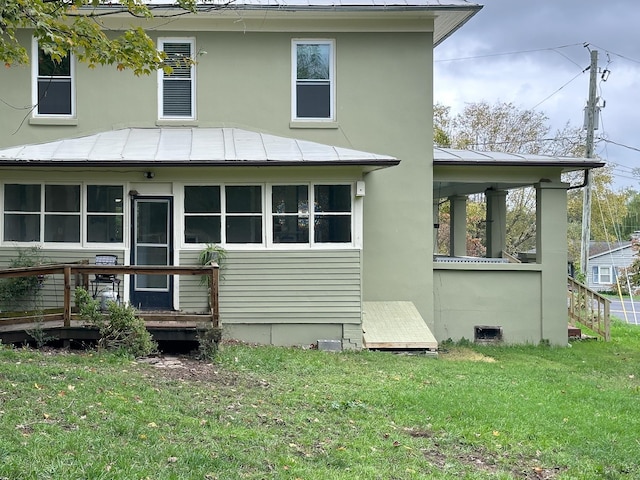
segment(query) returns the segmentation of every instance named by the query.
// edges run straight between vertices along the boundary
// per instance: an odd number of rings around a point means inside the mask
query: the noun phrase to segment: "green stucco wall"
[[[411,300],[431,327],[434,323],[431,268],[432,238],[432,58],[433,43],[429,20],[423,19],[420,31],[408,32],[377,31],[376,23],[358,33],[324,32],[308,21],[314,32],[210,32],[160,31],[151,35],[166,37],[196,36],[196,51],[208,52],[197,59],[197,121],[173,123],[203,126],[231,126],[395,156],[402,161],[399,166],[366,174],[366,195],[364,199],[364,247],[362,253],[362,295],[365,300]],[[157,126],[157,80],[155,75],[139,78],[111,67],[90,69],[77,65],[77,125],[46,125],[29,123],[29,109],[16,109],[0,103],[0,147],[48,141],[127,126]],[[336,48],[336,122],[323,128],[310,128],[291,124],[291,40],[295,38],[335,39]],[[31,105],[30,67],[13,67],[0,72],[3,99],[15,106]],[[323,171],[309,173],[311,179],[323,178]],[[173,177],[156,172],[156,182]],[[206,172],[207,178],[215,179],[215,172]],[[330,322],[330,318],[318,318],[317,322]],[[29,36],[23,34],[24,43],[29,45]]]

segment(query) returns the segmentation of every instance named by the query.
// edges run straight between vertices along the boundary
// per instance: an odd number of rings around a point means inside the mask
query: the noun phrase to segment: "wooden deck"
[[[16,317],[0,317],[0,341],[7,344],[27,342],[33,339],[34,331],[39,331],[51,339],[85,341],[99,339],[99,333],[97,328],[78,318],[77,314],[72,314],[70,320],[65,320],[62,313],[47,313],[39,315]],[[180,312],[152,312],[138,311],[136,315],[143,319],[147,329],[157,341],[192,341],[197,340],[199,332],[213,325],[210,313],[196,314],[191,314]]]
[[[369,349],[412,350],[426,350],[437,353],[438,344],[432,333],[412,302],[400,301],[388,301],[386,302],[363,302],[363,309],[364,347]]]

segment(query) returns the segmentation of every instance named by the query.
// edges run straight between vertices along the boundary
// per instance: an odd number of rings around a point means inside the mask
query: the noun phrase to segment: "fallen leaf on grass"
[[[168,463],[176,463],[178,460],[178,458],[176,457],[169,457],[167,460]]]

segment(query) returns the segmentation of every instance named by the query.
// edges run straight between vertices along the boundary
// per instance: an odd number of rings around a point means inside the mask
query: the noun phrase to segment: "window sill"
[[[339,129],[339,123],[335,121],[304,121],[296,120],[290,122],[289,127],[292,129]]]
[[[156,121],[156,126],[198,126],[199,121],[192,119],[181,119],[178,118],[174,119],[160,119]]]
[[[69,117],[68,118],[56,117],[32,117],[28,119],[30,125],[41,125],[64,126],[77,126],[78,122],[77,118],[73,118]]]

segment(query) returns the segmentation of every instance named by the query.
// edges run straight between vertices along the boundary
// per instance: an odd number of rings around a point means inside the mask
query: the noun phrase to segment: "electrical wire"
[[[576,43],[574,44],[570,44],[553,47],[543,48],[539,49],[523,50],[510,52],[506,52],[464,57],[453,58],[434,60],[434,63],[439,63],[457,61],[476,59],[493,57],[500,56],[514,55],[526,53],[532,53],[546,51],[555,51],[559,49],[581,45],[582,47],[583,43]],[[567,59],[581,68],[577,63],[565,56]]]

